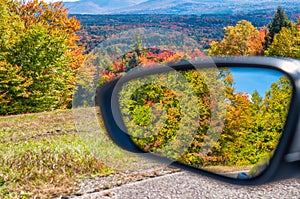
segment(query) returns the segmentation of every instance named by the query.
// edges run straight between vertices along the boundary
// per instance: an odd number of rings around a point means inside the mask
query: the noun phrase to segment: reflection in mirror
[[[136,145],[142,150],[175,160],[187,165],[234,178],[245,179],[256,177],[267,167],[282,134],[288,111],[292,93],[292,86],[290,81],[284,73],[275,70],[258,68],[230,67],[231,68],[207,69],[194,69],[182,71],[172,71],[167,73],[151,75],[141,78],[131,80],[123,85],[119,95],[120,110],[126,130]]]

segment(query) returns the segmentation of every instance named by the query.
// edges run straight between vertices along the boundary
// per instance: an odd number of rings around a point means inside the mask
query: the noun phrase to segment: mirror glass
[[[213,69],[192,69],[181,71],[172,71],[161,74],[151,75],[131,80],[123,84],[118,94],[119,106],[123,121],[123,125],[135,144],[143,151],[166,157],[184,164],[233,178],[248,179],[258,176],[267,167],[282,134],[292,95],[292,85],[285,73],[272,69],[236,67],[232,67]]]

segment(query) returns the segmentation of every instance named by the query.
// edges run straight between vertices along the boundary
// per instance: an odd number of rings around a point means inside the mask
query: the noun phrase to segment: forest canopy
[[[71,108],[76,89],[87,89],[91,90],[90,79],[94,80],[93,73],[97,66],[79,69],[83,72],[77,83],[78,70],[83,63],[89,52],[105,39],[115,36],[115,32],[140,27],[136,24],[142,20],[148,21],[152,16],[146,15],[138,19],[134,15],[122,16],[111,16],[117,24],[113,24],[104,16],[70,16],[65,6],[61,3],[46,3],[38,0],[26,1],[0,0],[0,9],[1,13],[0,24],[0,115],[40,112],[61,109]],[[139,54],[129,52],[123,56],[123,61],[113,61],[113,57],[107,57],[108,61],[107,69],[102,73],[101,82],[105,79],[109,80],[141,64],[147,65],[155,63],[167,63],[182,59],[205,56],[205,48],[208,48],[208,54],[214,56],[241,56],[258,55],[296,58],[300,59],[300,19],[296,22],[289,20],[283,9],[278,8],[269,24],[255,23],[249,22],[250,16],[244,16],[247,20],[236,21],[239,16],[233,16],[237,24],[224,27],[224,35],[222,39],[222,25],[230,21],[228,17],[217,16],[213,18],[206,16],[197,17],[193,16],[174,16],[158,15],[166,22],[152,22],[164,27],[181,31],[199,42],[199,50],[194,52],[180,53],[169,52],[162,49],[152,49],[144,50]],[[87,26],[82,27],[78,19],[82,20]],[[217,24],[218,29],[213,29],[211,24]],[[146,27],[152,25],[142,23]],[[91,94],[89,101],[93,101]],[[267,22],[264,17],[263,22]],[[212,41],[216,37],[220,38]]]
[[[259,29],[253,26],[252,23],[244,20],[239,21],[235,26],[229,26],[224,28],[225,36],[220,42],[214,41],[210,43],[210,47],[208,51],[209,55],[214,56],[253,56],[260,55],[282,57],[286,57],[300,59],[300,18],[298,18],[296,23],[288,19],[284,11],[279,7],[277,11],[269,24]]]

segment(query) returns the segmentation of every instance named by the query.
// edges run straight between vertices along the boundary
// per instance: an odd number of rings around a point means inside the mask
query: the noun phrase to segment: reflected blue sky
[[[277,82],[278,82],[280,77],[285,75],[284,73],[274,70],[269,69],[253,68],[230,68],[231,73],[232,72],[234,80],[235,81],[234,88],[236,88],[236,92],[246,92],[250,94],[252,94],[256,89],[260,95],[260,96],[264,97],[265,96],[265,92],[270,89],[272,83]]]

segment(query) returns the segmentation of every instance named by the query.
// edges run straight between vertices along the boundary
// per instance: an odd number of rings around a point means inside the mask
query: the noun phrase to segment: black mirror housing
[[[258,185],[276,180],[299,176],[300,152],[300,134],[298,133],[299,117],[298,105],[300,102],[300,62],[292,59],[282,59],[263,57],[217,57],[212,59],[202,60],[193,63],[185,62],[172,65],[155,67],[148,69],[137,69],[123,76],[104,84],[98,88],[96,98],[96,105],[100,107],[101,113],[105,126],[110,137],[116,144],[125,150],[142,155],[155,160],[169,164],[173,166],[229,183],[243,185]],[[227,92],[226,84],[232,80],[226,80],[224,88],[224,93],[219,94],[220,86],[216,79],[236,78],[236,82],[242,81],[242,77],[243,71],[247,71],[249,78],[250,70],[252,75],[250,79],[256,78],[252,83],[247,82],[242,85],[247,85],[254,84],[259,78],[258,74],[269,75],[278,78],[278,81],[282,81],[282,75],[289,83],[291,92],[287,99],[289,103],[284,106],[287,110],[286,114],[278,114],[284,118],[282,125],[282,131],[278,138],[276,145],[273,149],[269,149],[271,155],[267,160],[263,167],[259,166],[255,168],[263,168],[260,172],[250,178],[239,177],[241,173],[237,173],[237,177],[229,177],[228,175],[224,175],[219,171],[217,172],[190,164],[182,158],[191,148],[190,144],[195,135],[192,125],[188,128],[174,127],[174,132],[186,132],[191,128],[191,138],[185,137],[185,140],[192,139],[171,151],[169,146],[176,146],[169,144],[164,145],[157,139],[151,143],[140,132],[148,132],[147,136],[153,138],[153,121],[165,126],[166,119],[161,122],[157,119],[148,117],[148,109],[160,116],[171,109],[161,108],[154,106],[152,102],[163,104],[168,102],[161,98],[164,95],[149,99],[149,95],[143,95],[146,99],[137,99],[145,89],[149,89],[146,85],[152,85],[158,78],[168,83],[169,88],[162,87],[156,88],[170,93],[173,97],[175,105],[181,114],[186,115],[192,113],[199,114],[199,110],[192,107],[185,112],[181,107],[185,104],[190,103],[202,93],[205,92],[200,89],[208,88],[208,96],[217,96],[222,106],[232,106],[235,101],[230,101]],[[185,87],[181,88],[183,84],[189,85],[191,82],[185,83],[185,73],[196,69],[196,71],[210,71],[202,76],[208,82],[206,87],[199,87],[200,91],[194,95]],[[253,93],[249,98],[250,91],[244,92],[238,92],[238,87],[235,87],[232,92],[237,99],[243,100],[252,106],[253,102]],[[272,89],[257,91],[257,93],[266,93],[264,100],[268,100],[272,94]],[[144,108],[126,107],[129,103],[125,99],[125,97],[136,100],[134,103],[138,107]],[[178,115],[171,119],[177,118],[180,125],[186,126],[183,117]],[[185,100],[176,99],[176,94],[190,96]],[[222,127],[223,131],[228,124],[224,118],[225,123],[221,124],[217,122],[215,126]],[[219,114],[221,109],[217,109],[214,118],[223,118]],[[269,88],[276,87],[275,80],[270,81]],[[271,109],[271,102],[260,109]],[[170,83],[171,78],[174,78],[181,83]],[[139,85],[139,81],[148,77],[152,77],[144,82]],[[177,74],[165,77],[161,76],[162,75],[171,73]],[[163,146],[158,150],[153,148],[160,144]],[[139,112],[134,117],[128,113]],[[180,150],[179,156],[176,156],[174,151]],[[202,117],[200,113],[201,117],[193,116],[195,121]],[[196,128],[198,133],[202,129],[201,126]],[[205,157],[210,154],[215,152],[211,149]],[[225,149],[232,150],[232,144]],[[203,153],[202,147],[198,147],[199,151]],[[124,94],[124,101],[120,95],[123,92]],[[176,134],[176,136],[180,135],[184,136],[188,133],[183,134]],[[124,91],[130,90],[131,94],[124,92]],[[160,128],[170,128],[161,125]],[[162,149],[168,147],[168,152]],[[218,77],[214,76],[217,70]],[[220,145],[228,143],[223,141]],[[211,91],[213,87],[217,91]],[[249,147],[257,145],[254,143]],[[184,78],[180,80],[182,74]],[[138,89],[133,89],[135,85]],[[154,93],[159,93],[156,89]],[[213,117],[211,112],[209,117]],[[240,129],[235,132],[240,133]],[[173,155],[165,155],[172,153]],[[177,91],[178,88],[182,90]]]

